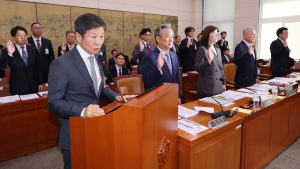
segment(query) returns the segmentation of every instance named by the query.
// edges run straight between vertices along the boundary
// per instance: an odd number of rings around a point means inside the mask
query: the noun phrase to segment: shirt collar
[[[243,41],[249,48],[250,46],[250,44],[244,40]]]
[[[23,49],[20,47],[23,47],[19,45],[15,43],[15,44],[18,49]],[[26,45],[22,46],[24,47],[24,50],[26,50]]]
[[[282,38],[277,38],[283,43],[284,45],[284,40],[280,39]]]
[[[85,59],[93,55],[94,57],[94,54],[91,55],[89,54],[81,48],[80,44],[76,45],[76,47],[78,51],[82,58],[83,59]]]
[[[157,46],[157,48],[158,48],[161,53],[162,51],[162,54],[164,57],[167,52],[169,55],[169,51],[165,51],[160,48]]]
[[[147,42],[143,40],[142,40],[145,45],[149,44],[149,42]]]
[[[35,43],[37,39],[38,40],[41,42],[41,37],[38,38],[38,39],[33,36],[32,37]]]
[[[122,71],[122,66],[121,68],[116,65],[118,64],[115,64],[115,66],[117,70],[121,69]]]

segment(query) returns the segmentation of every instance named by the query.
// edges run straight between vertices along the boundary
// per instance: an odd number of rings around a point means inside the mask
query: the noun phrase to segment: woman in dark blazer
[[[222,56],[220,50],[216,44],[218,38],[217,27],[213,26],[207,26],[203,31],[201,41],[201,45],[198,49],[196,54],[194,70],[196,70],[199,74],[198,80],[198,84],[199,88],[197,90],[198,98],[202,98],[214,95],[219,94],[226,90],[225,83],[226,82],[218,80],[221,78],[224,78],[224,73],[222,65]]]

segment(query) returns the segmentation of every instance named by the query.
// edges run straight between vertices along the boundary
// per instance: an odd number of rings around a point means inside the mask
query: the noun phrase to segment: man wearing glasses
[[[42,33],[42,27],[40,23],[38,22],[34,22],[33,24],[32,22],[31,28],[32,36],[28,38],[28,44],[34,47],[36,47],[39,52],[42,68],[44,83],[47,83],[48,81],[48,77],[49,69],[51,62],[55,59],[54,54],[53,47],[51,41],[48,39],[41,37]]]
[[[247,87],[252,85],[256,83],[260,83],[257,72],[257,65],[256,61],[258,57],[254,46],[256,38],[257,35],[255,30],[252,26],[243,30],[243,37],[244,39],[236,46],[234,54],[234,62],[237,68],[236,71],[235,79],[235,83],[240,86]]]
[[[10,33],[16,44],[9,40],[6,43],[6,47],[3,51],[0,58],[0,70],[5,69],[8,64],[11,70],[9,86],[9,90],[11,95],[20,94],[18,95],[30,94],[35,93],[39,91],[42,91],[43,77],[41,68],[40,59],[39,53],[36,48],[32,47],[33,46],[26,45],[27,41],[27,30],[23,27],[17,26],[11,29]]]
[[[135,45],[133,56],[133,60],[138,63],[138,68],[137,72],[138,74],[142,74],[142,70],[143,62],[145,58],[154,48],[154,46],[150,43],[151,35],[151,30],[148,28],[143,28],[140,33],[140,38],[139,43]]]

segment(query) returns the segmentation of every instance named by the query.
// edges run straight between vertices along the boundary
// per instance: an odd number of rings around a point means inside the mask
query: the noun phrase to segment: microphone
[[[106,70],[108,73],[111,79],[113,79],[112,75],[110,73],[107,67],[103,58],[104,57],[98,57],[101,64],[104,65],[105,69],[106,67]],[[126,103],[126,102],[118,88],[117,85],[116,86],[114,79],[113,82],[113,83],[118,92],[124,103]]]
[[[211,98],[215,101],[220,105],[222,111],[218,112],[217,112],[213,114],[212,115],[213,118],[217,118],[223,116],[230,117],[230,110],[226,110],[224,111],[222,106],[216,99],[211,96],[209,97]],[[192,80],[189,81],[194,85],[198,87],[197,88],[204,92],[207,96],[209,94],[203,90]]]

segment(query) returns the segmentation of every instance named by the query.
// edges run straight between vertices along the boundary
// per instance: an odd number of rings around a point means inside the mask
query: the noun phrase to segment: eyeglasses
[[[233,112],[230,117],[232,118],[233,116],[237,114],[238,110],[238,108],[236,108]]]
[[[27,35],[16,35],[14,36],[21,37],[27,37]]]
[[[248,34],[252,36],[257,36],[257,34]]]
[[[144,34],[144,36],[151,36],[151,34]]]
[[[42,27],[36,27],[34,28],[31,29],[38,30],[42,30]]]

